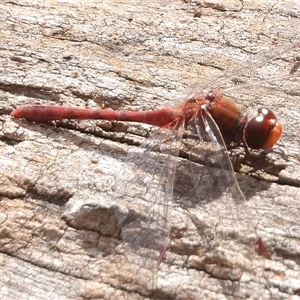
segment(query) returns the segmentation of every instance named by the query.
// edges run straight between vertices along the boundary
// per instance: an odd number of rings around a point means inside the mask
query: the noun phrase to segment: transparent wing
[[[174,178],[181,140],[183,127],[183,123],[178,125],[177,130],[162,128],[157,131],[140,146],[129,153],[124,168],[121,172],[119,178],[116,182],[114,197],[117,203],[116,214],[122,229],[122,245],[127,259],[130,262],[153,271],[157,268],[159,255],[162,250],[166,245],[169,233],[168,216],[170,207],[172,203]]]
[[[267,69],[265,66],[270,64],[273,61],[278,58],[288,54],[294,57],[295,53],[292,51],[299,52],[300,48],[300,41],[290,44],[260,52],[256,57],[254,61],[250,61],[241,67],[237,69],[225,72],[220,77],[215,80],[211,80],[207,82],[201,90],[202,93],[204,89],[208,92],[212,89],[222,89],[226,88],[227,84],[230,80],[235,79],[242,75],[251,74],[252,79],[260,76],[260,67],[264,67],[262,70],[264,74]],[[274,73],[274,69],[271,68],[271,78]],[[255,74],[253,73],[255,70]]]
[[[197,197],[193,206],[189,209],[191,216],[193,222],[197,228],[201,239],[202,251],[210,255],[219,255],[226,256],[230,259],[229,254],[233,247],[242,246],[249,254],[246,258],[250,260],[251,255],[256,255],[255,251],[249,245],[257,241],[256,231],[257,221],[255,209],[250,207],[239,187],[227,150],[219,129],[207,110],[203,107],[196,116],[191,119],[188,125],[188,129],[192,133],[188,136],[184,136],[183,143],[188,145],[186,149],[191,159],[191,166],[192,180]],[[262,271],[262,268],[257,267],[256,271]],[[217,263],[221,263],[219,259]]]
[[[188,152],[191,161],[195,162],[199,162],[207,167],[209,174],[211,178],[206,186],[213,185],[216,180],[220,181],[211,191],[221,193],[231,190],[234,194],[236,202],[241,203],[245,201],[244,197],[238,185],[236,178],[228,152],[221,134],[217,125],[206,108],[202,107],[199,111],[198,114],[189,121],[188,128],[194,137],[183,141],[190,145]],[[201,173],[196,175],[195,170],[193,170],[193,182],[199,199],[208,198],[213,196],[210,194],[204,193],[200,190],[205,187],[201,187],[200,181],[203,180]]]
[[[285,84],[288,82],[296,83],[299,78],[299,74],[292,70],[293,68],[292,63],[293,59],[299,55],[300,47],[300,42],[298,42],[260,52],[254,59],[247,62],[237,69],[228,71],[223,73],[222,76],[215,78],[210,78],[206,81],[194,83],[186,92],[186,96],[178,99],[175,104],[180,103],[185,98],[201,96],[205,95],[212,90],[216,90],[222,92],[234,92],[238,90],[242,90],[248,94],[249,89],[255,90],[260,86],[268,86],[270,90],[273,84]],[[278,63],[275,59],[282,57],[282,63]],[[280,73],[285,75],[278,77],[274,77],[274,75]],[[248,75],[251,79],[249,80]]]

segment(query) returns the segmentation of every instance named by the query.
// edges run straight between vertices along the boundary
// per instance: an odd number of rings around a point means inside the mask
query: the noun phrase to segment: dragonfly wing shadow
[[[167,243],[169,232],[168,218],[170,206],[172,205],[174,177],[176,169],[177,159],[181,142],[182,130],[175,130],[162,128],[158,130],[139,147],[130,152],[127,158],[124,168],[116,182],[114,194],[114,199],[117,205],[116,214],[118,220],[122,228],[122,246],[125,255],[128,261],[146,269],[153,270],[157,269],[159,257],[160,253]]]

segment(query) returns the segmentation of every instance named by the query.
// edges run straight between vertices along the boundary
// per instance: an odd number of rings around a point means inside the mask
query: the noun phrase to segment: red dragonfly
[[[214,248],[224,240],[231,240],[233,230],[239,235],[239,226],[243,226],[243,235],[253,235],[254,228],[258,223],[255,209],[248,205],[238,185],[226,147],[236,147],[242,144],[245,149],[269,149],[281,138],[282,126],[272,111],[265,108],[259,109],[257,115],[251,119],[240,111],[235,103],[213,88],[251,69],[255,69],[293,49],[298,49],[300,42],[286,47],[275,49],[271,57],[264,55],[253,64],[230,74],[226,74],[212,83],[196,88],[182,101],[173,107],[166,107],[151,111],[118,111],[47,105],[26,106],[13,110],[11,116],[38,122],[67,119],[98,119],[140,122],[161,127],[138,148],[128,155],[126,165],[117,182],[114,194],[117,203],[116,214],[122,229],[122,238],[126,256],[130,261],[143,267],[152,270],[161,262],[168,244],[170,211],[173,201],[173,191],[179,152],[182,147],[187,152],[192,162],[190,163],[192,187],[192,193],[197,196],[198,205],[195,211],[201,233],[201,239],[204,245]],[[299,75],[292,74],[282,78],[276,78],[276,80],[287,80]],[[196,163],[207,166],[202,168]],[[242,204],[242,208],[237,208]]]

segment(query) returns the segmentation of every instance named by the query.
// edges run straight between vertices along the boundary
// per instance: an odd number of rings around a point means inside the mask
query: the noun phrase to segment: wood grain
[[[130,147],[140,144],[149,134],[149,127],[135,124],[101,121],[66,121],[55,124],[38,124],[10,118],[12,108],[27,104],[57,104],[114,109],[146,110],[160,107],[178,100],[194,82],[213,80],[227,70],[233,70],[247,61],[255,62],[262,52],[299,41],[299,11],[297,1],[257,1],[252,3],[236,1],[115,1],[28,1],[1,1],[0,90],[0,200],[0,295],[2,299],[233,299],[241,298],[262,299],[298,299],[300,294],[300,238],[299,215],[300,210],[299,189],[299,118],[300,98],[298,77],[290,84],[280,82],[267,93],[259,86],[239,91],[244,97],[238,100],[250,114],[260,105],[274,109],[284,126],[284,139],[288,152],[286,157],[280,145],[269,154],[277,160],[276,165],[280,171],[255,172],[247,166],[236,176],[250,205],[256,208],[261,219],[254,233],[263,236],[267,254],[265,260],[256,253],[258,247],[253,240],[248,249],[240,240],[232,244],[230,255],[224,252],[224,259],[205,252],[196,220],[177,203],[171,221],[171,245],[157,275],[157,286],[151,285],[147,273],[128,264],[120,250],[120,230],[114,214],[115,201],[111,197],[111,190]],[[262,68],[261,77],[285,76],[297,61],[297,50],[266,68]],[[180,199],[180,193],[189,189],[189,181],[183,178],[175,187],[174,196]],[[264,274],[247,271],[247,265],[251,259],[251,265],[264,265]],[[238,78],[245,82],[252,73]],[[185,162],[182,158],[178,168],[184,167]],[[287,167],[282,171],[279,164],[283,164]]]

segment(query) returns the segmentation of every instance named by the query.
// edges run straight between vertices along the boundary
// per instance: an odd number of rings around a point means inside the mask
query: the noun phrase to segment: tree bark
[[[0,88],[1,115],[0,140],[1,177],[0,182],[0,293],[1,299],[234,299],[242,298],[263,299],[298,299],[300,292],[300,234],[299,215],[300,211],[299,188],[299,118],[300,102],[299,73],[297,66],[298,47],[288,52],[287,45],[300,40],[298,30],[300,25],[297,1],[247,3],[236,1],[130,1],[68,1],[1,1]],[[247,82],[249,78],[263,79],[288,75],[291,69],[295,77],[258,85],[245,85],[244,89],[228,90],[250,115],[260,106],[273,109],[284,126],[283,139],[287,147],[278,146],[268,155],[277,161],[268,169],[257,171],[243,163],[236,177],[250,207],[255,208],[259,217],[251,239],[233,238],[231,245],[224,245],[224,257],[209,252],[200,233],[204,231],[206,219],[187,207],[191,182],[184,176],[176,178],[174,197],[177,201],[170,221],[171,229],[169,249],[154,278],[142,269],[127,262],[120,248],[121,234],[114,210],[118,204],[111,196],[112,187],[124,163],[129,148],[139,145],[152,129],[145,125],[95,120],[79,121],[66,120],[61,122],[42,124],[12,118],[9,113],[16,107],[32,104],[50,104],[121,110],[149,110],[178,102],[193,83],[213,82],[218,76],[231,77],[225,84]],[[274,54],[275,50],[282,49],[284,58],[268,62],[258,70],[248,68],[252,64]],[[184,174],[185,158],[179,158],[179,174]],[[262,237],[265,249],[259,248],[265,257],[260,256],[257,237]],[[233,72],[239,66],[246,66],[245,72]],[[237,213],[243,214],[243,207],[237,205]]]

